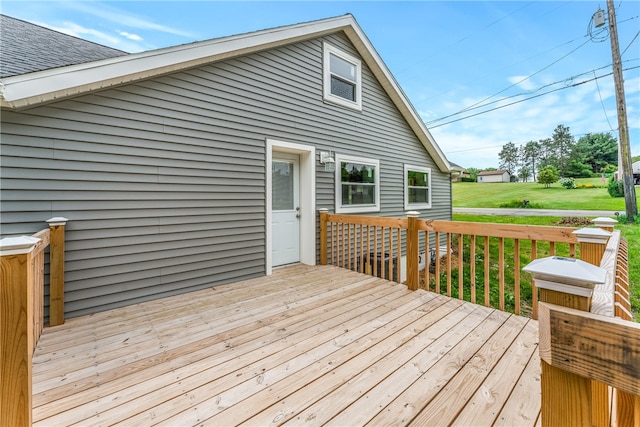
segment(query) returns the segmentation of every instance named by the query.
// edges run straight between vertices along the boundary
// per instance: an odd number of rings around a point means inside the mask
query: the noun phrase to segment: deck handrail
[[[640,420],[640,324],[620,319],[541,302],[539,310],[539,348],[541,360],[552,368],[543,370],[542,395],[543,409],[542,426],[567,425],[612,425],[625,426],[637,425]],[[594,410],[594,405],[598,404],[593,386],[599,382],[614,389],[617,397],[610,400],[615,405],[612,412],[616,415],[615,420],[608,416],[602,418],[602,409]],[[548,392],[552,398],[562,396],[562,401],[549,401]],[[566,373],[561,375],[553,373],[550,369],[554,369]],[[556,410],[550,409],[548,405],[556,405]]]
[[[574,227],[559,227],[465,222],[419,219],[416,213],[408,213],[408,218],[396,218],[332,214],[320,211],[320,263],[334,265],[391,279],[395,272],[400,283],[402,275],[402,262],[395,265],[392,258],[394,253],[400,258],[404,252],[406,256],[406,285],[413,290],[419,289],[421,280],[425,289],[440,293],[442,285],[446,286],[446,295],[498,308],[506,311],[505,245],[512,244],[514,248],[513,271],[514,292],[511,298],[515,314],[521,314],[521,268],[529,261],[541,256],[561,254],[576,258],[578,243]],[[490,243],[497,245],[497,279],[491,279]],[[533,319],[537,318],[537,294],[535,284],[531,281],[531,310]],[[477,290],[477,273],[484,269],[484,284]],[[495,284],[498,288],[498,301],[494,304],[489,300]],[[420,277],[419,266],[422,255],[428,260]],[[458,272],[457,288],[454,288],[452,272],[456,266]],[[454,251],[458,251],[457,265],[452,265]],[[469,263],[469,259],[476,260],[477,256],[482,257],[482,263]],[[437,260],[434,264],[434,272],[430,273],[429,262]],[[465,283],[465,275],[468,271],[470,283]],[[439,259],[444,259],[445,267],[441,268]],[[441,275],[445,276],[446,285],[441,283]],[[478,294],[483,294],[482,302],[478,302]],[[465,288],[469,286],[469,295],[465,295]],[[382,256],[386,257],[382,263],[378,258]]]
[[[64,322],[63,296],[64,292],[64,228],[67,220],[63,218],[53,218],[49,221],[49,228],[40,231],[31,236],[10,237],[0,240],[0,275],[2,286],[0,286],[0,335],[1,347],[0,362],[0,389],[2,397],[0,404],[1,422],[3,426],[31,425],[32,415],[32,356],[44,326],[44,272],[45,250],[49,246],[50,284],[50,325],[56,325]]]

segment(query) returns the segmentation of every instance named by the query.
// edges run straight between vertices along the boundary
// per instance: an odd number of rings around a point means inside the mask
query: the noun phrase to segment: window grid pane
[[[332,54],[330,56],[330,72],[347,80],[355,83],[356,79],[356,66],[349,62]]]
[[[375,184],[342,184],[342,206],[365,205],[375,205]]]
[[[349,83],[345,81],[334,76],[331,76],[331,94],[355,102],[356,91],[355,84]]]
[[[429,173],[424,171],[407,170],[407,180],[408,204],[429,204]]]

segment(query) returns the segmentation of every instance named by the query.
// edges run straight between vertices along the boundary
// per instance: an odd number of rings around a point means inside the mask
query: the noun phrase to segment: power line
[[[608,117],[604,103],[602,97],[598,82],[598,79],[596,78],[595,71],[593,72],[594,76],[596,85],[598,92],[599,97],[604,114],[610,129],[613,131],[613,129]]]
[[[639,30],[631,41],[623,51],[621,54],[622,57],[624,54],[628,49],[634,42],[638,37],[640,35],[640,31]]]
[[[598,78],[606,77],[611,75],[614,73],[609,73],[597,77],[593,79],[585,80],[581,82],[575,83],[569,86],[558,88],[536,95],[516,101],[500,106],[473,114],[457,119],[434,126],[430,126],[430,129],[432,129],[456,122],[490,112],[520,103],[526,101],[540,97],[548,94],[578,86],[589,82],[594,80]],[[624,71],[640,68],[640,66],[626,68]]]
[[[478,105],[474,107],[470,106],[460,111],[435,119],[426,122],[427,126],[432,124],[468,111],[470,111],[485,107],[489,105],[504,101],[508,99],[530,94],[538,92],[543,89],[560,83],[565,83],[569,81],[572,81],[577,78],[588,74],[595,73],[595,72],[606,68],[610,68],[611,64],[586,72],[582,73],[551,83],[542,86],[534,90],[523,92],[516,94],[504,97],[497,100]],[[629,62],[638,60],[640,58],[636,58],[636,59],[624,61],[622,62]]]
[[[458,114],[467,111],[476,106],[496,96],[529,79],[547,69],[556,64],[579,49],[587,44],[590,40],[587,40],[576,48],[563,56],[557,60],[546,66],[532,74],[522,79],[502,90],[481,100],[474,104],[473,104],[458,112]]]

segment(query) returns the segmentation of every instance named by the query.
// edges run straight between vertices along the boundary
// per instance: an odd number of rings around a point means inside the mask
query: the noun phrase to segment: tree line
[[[511,142],[505,144],[499,154],[499,168],[508,171],[522,181],[537,180],[537,172],[549,166],[555,167],[561,177],[572,178],[590,177],[604,173],[610,173],[617,170],[618,156],[618,146],[617,139],[608,133],[597,133],[584,135],[577,140],[571,135],[569,127],[560,124],[555,128],[551,137],[518,145]],[[474,179],[480,170],[475,168],[467,168]]]

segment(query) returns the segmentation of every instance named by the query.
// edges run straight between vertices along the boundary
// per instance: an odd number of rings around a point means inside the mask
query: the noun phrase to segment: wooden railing
[[[520,314],[530,314],[537,319],[537,290],[528,277],[524,281],[521,270],[528,262],[542,256],[557,255],[576,257],[578,240],[573,233],[574,228],[558,227],[423,220],[412,214],[405,218],[390,218],[332,214],[320,212],[320,263],[333,265],[401,282],[403,275],[401,258],[406,255],[406,285],[413,290],[421,288],[454,297]],[[507,260],[507,249],[515,255]]]
[[[530,290],[532,317],[537,320],[540,305],[540,353],[542,361],[542,425],[640,426],[640,326],[627,321],[632,319],[629,297],[628,254],[627,243],[612,226],[615,221],[607,220],[601,228],[571,228],[421,220],[412,212],[406,219],[340,215],[320,212],[321,243],[320,262],[400,281],[402,277],[402,262],[392,260],[406,255],[406,283],[409,289],[425,289],[505,310],[507,297],[513,297],[513,312],[522,313],[522,289]],[[521,269],[530,262],[543,257],[558,263],[556,255],[583,260],[566,264],[591,263],[607,278],[586,295],[583,288],[571,293],[577,277],[565,271],[555,285],[550,282],[548,271],[540,283],[540,304],[535,280],[521,287]],[[432,272],[428,262],[421,273],[419,267],[420,253],[434,260]],[[507,252],[513,252],[513,258],[507,259]],[[572,276],[569,284],[562,282]]]
[[[22,426],[31,424],[32,380],[32,356],[44,325],[44,279],[45,249],[50,246],[49,272],[50,294],[50,309],[49,318],[51,327],[64,322],[64,230],[67,219],[61,218],[49,219],[50,227],[31,236],[26,236],[1,239],[0,244],[0,338],[1,347],[0,356],[0,383],[1,397],[0,402],[1,426]]]
[[[576,426],[580,425],[599,426],[616,425],[620,427],[640,425],[640,324],[550,304],[540,303],[539,343],[542,362],[542,426]],[[598,407],[598,397],[594,392],[594,384],[603,384],[615,391],[615,397],[606,403],[612,402],[615,408],[610,412]]]

